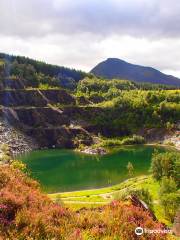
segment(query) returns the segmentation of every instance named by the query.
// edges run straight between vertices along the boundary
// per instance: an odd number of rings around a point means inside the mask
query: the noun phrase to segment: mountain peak
[[[127,62],[121,59],[117,58],[114,58],[110,57],[112,58],[108,58],[103,62],[120,62],[127,63]]]
[[[169,75],[167,75],[151,67],[146,67],[129,63],[121,59],[115,58],[107,58],[106,60],[100,63],[91,70],[91,74],[92,73],[97,76],[103,77],[109,79],[117,78],[120,79],[124,79],[132,81],[141,82],[147,82],[161,84],[171,85],[180,86],[180,79]]]
[[[124,61],[118,58],[114,58],[110,57],[112,58],[107,58],[107,61]]]

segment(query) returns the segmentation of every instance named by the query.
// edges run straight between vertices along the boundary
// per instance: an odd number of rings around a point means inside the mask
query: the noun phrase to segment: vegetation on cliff
[[[47,147],[57,146],[58,147],[77,147],[82,143],[86,143],[87,141],[76,141],[80,135],[87,136],[92,134],[102,136],[103,140],[102,145],[112,144],[117,145],[133,143],[142,143],[143,139],[134,142],[133,135],[142,135],[146,140],[146,132],[140,131],[154,128],[164,129],[168,131],[173,130],[180,118],[180,91],[169,86],[145,83],[137,83],[125,80],[116,79],[112,80],[97,78],[92,75],[88,77],[84,73],[78,78],[73,78],[76,83],[75,89],[70,87],[65,90],[61,88],[66,86],[59,84],[54,84],[54,80],[61,69],[56,66],[49,65],[26,58],[16,57],[1,54],[0,69],[0,115],[13,125],[20,128],[24,132],[37,140],[40,146]],[[104,138],[115,138],[111,140]],[[93,141],[88,141],[88,145]],[[61,134],[61,139],[58,138]]]
[[[99,114],[93,116],[93,123],[100,129],[106,129],[106,132],[111,131],[115,135],[131,134],[136,133],[138,129],[155,127],[156,128],[173,128],[174,124],[180,119],[180,90],[159,90],[155,88],[150,90],[144,90],[139,87],[135,87],[133,83],[126,81],[117,80],[107,81],[99,79],[91,79],[87,78],[87,79],[80,81],[77,88],[77,96],[83,96],[91,101],[97,107],[104,110],[98,112]]]

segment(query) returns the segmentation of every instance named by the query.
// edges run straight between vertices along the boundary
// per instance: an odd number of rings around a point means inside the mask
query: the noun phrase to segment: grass
[[[140,176],[142,177],[138,177],[129,179],[126,181],[116,185],[114,185],[110,187],[96,189],[86,190],[78,191],[59,193],[49,194],[49,197],[53,199],[56,199],[58,197],[62,198],[77,197],[88,196],[104,194],[111,193],[127,187],[128,186],[133,185],[131,184],[135,182],[134,181],[138,182],[148,178],[147,176]]]
[[[145,141],[143,137],[142,136],[134,135],[132,136],[128,136],[121,139],[117,138],[113,139],[112,138],[110,139],[106,139],[102,141],[102,146],[106,147],[106,146],[110,147],[109,146],[129,145],[136,144],[141,144],[145,143]]]
[[[92,203],[88,204],[86,203],[82,203],[76,202],[78,203],[74,202],[73,203],[67,202],[69,203],[64,203],[64,206],[74,211],[76,211],[83,208],[90,209],[99,207],[105,205],[106,203],[99,204],[97,203]]]
[[[154,212],[156,216],[159,221],[165,223],[166,225],[170,225],[170,222],[166,219],[165,219],[163,210],[160,204],[159,200],[158,191],[159,193],[160,184],[156,181],[150,176],[143,180],[137,179],[139,180],[131,184],[128,183],[126,189],[125,187],[124,191],[136,189],[140,189],[145,188],[143,189],[148,189],[151,196],[152,196]],[[115,191],[117,192],[112,193],[112,196],[116,197],[115,196],[118,192],[122,191],[122,189],[119,191]]]
[[[153,201],[154,208],[154,212],[159,221],[160,221],[168,225],[170,224],[164,217],[163,211],[161,206],[158,200],[159,199],[158,194],[160,186],[158,182],[154,180],[151,176],[139,176],[141,177],[137,177],[129,179],[119,184],[109,187],[99,189],[95,189],[78,191],[59,193],[53,194],[49,194],[49,196],[52,200],[56,201],[57,199],[61,199],[62,202],[68,207],[77,210],[84,207],[91,208],[102,206],[110,202],[114,199],[117,198],[117,195],[127,191],[130,190],[138,189],[145,188],[143,189],[148,189],[152,197]]]

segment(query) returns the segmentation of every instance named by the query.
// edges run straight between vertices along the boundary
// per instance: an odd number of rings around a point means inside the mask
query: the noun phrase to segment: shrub
[[[168,193],[161,195],[160,196],[160,200],[161,204],[163,207],[165,217],[172,223],[174,222],[174,219],[177,212],[180,206],[180,197],[178,192],[170,192],[172,193]]]
[[[72,222],[68,220],[74,218],[69,211],[57,204],[52,202],[47,196],[42,194],[40,191],[38,183],[32,180],[20,171],[11,167],[0,167],[0,175],[4,174],[4,183],[3,188],[1,184],[0,193],[0,233],[1,231],[6,239],[48,239],[52,236],[62,240],[61,235],[65,236],[68,235],[65,225],[68,229],[68,225]]]
[[[130,177],[133,176],[134,172],[134,168],[132,163],[130,162],[128,162],[127,166],[128,174]]]
[[[125,137],[122,139],[118,138],[104,139],[101,144],[101,146],[107,147],[114,146],[128,145],[139,144],[143,144],[145,141],[143,137],[141,136],[134,135],[129,137]]]
[[[122,141],[122,145],[126,145],[137,144],[143,144],[145,141],[143,137],[142,136],[134,135],[132,137],[128,137],[123,139]]]
[[[88,237],[90,237],[85,239],[108,239],[112,240],[116,239],[127,240],[127,239],[136,240],[137,237],[134,231],[137,226],[145,227],[151,229],[160,229],[164,227],[161,224],[152,220],[150,216],[148,211],[143,211],[138,207],[132,206],[119,201],[114,200],[112,203],[96,211],[89,210],[81,211],[77,224],[77,228],[81,230],[81,233],[85,232]],[[137,239],[144,240],[152,240],[152,236],[149,234],[145,234]],[[153,239],[167,239],[165,234],[159,234],[157,235],[153,235]]]
[[[18,160],[14,160],[13,162],[12,160],[11,166],[15,169],[17,169],[23,172],[26,172],[27,168],[26,169],[26,164],[25,164],[22,162]]]
[[[1,144],[0,149],[2,153],[2,155],[0,159],[0,161],[4,162],[5,163],[9,163],[11,160],[11,154],[10,149],[8,144]]]
[[[118,139],[115,138],[113,139],[107,139],[103,140],[101,144],[100,145],[104,147],[106,147],[117,146],[122,145],[122,141],[121,140],[117,138]]]
[[[39,185],[38,183],[32,180],[19,170],[12,167],[2,166],[0,168],[0,236],[3,240],[10,239],[19,239],[36,240],[49,239],[68,240],[107,239],[111,240],[118,239],[125,240],[129,239],[134,240],[138,239],[133,230],[138,226],[145,227],[151,229],[160,229],[165,228],[160,224],[152,219],[148,211],[144,211],[140,208],[120,201],[113,201],[110,205],[95,209],[84,209],[74,212],[57,203],[53,203],[48,197],[40,192]],[[167,239],[167,235],[163,234],[156,235],[153,235],[153,240]],[[141,240],[151,240],[152,235],[144,235],[139,238]]]

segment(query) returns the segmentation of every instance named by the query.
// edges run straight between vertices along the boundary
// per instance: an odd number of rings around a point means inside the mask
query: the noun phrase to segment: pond
[[[167,151],[163,148],[150,146],[130,146],[111,150],[109,154],[101,156],[89,155],[65,149],[63,150],[41,150],[32,152],[21,156],[21,160],[26,164],[31,173],[32,177],[38,180],[41,184],[43,190],[50,193],[55,192],[70,191],[88,189],[99,188],[119,183],[129,178],[127,167],[128,162],[131,162],[134,168],[134,176],[138,176],[150,173],[149,172],[152,154],[155,148],[162,152],[163,151]]]

